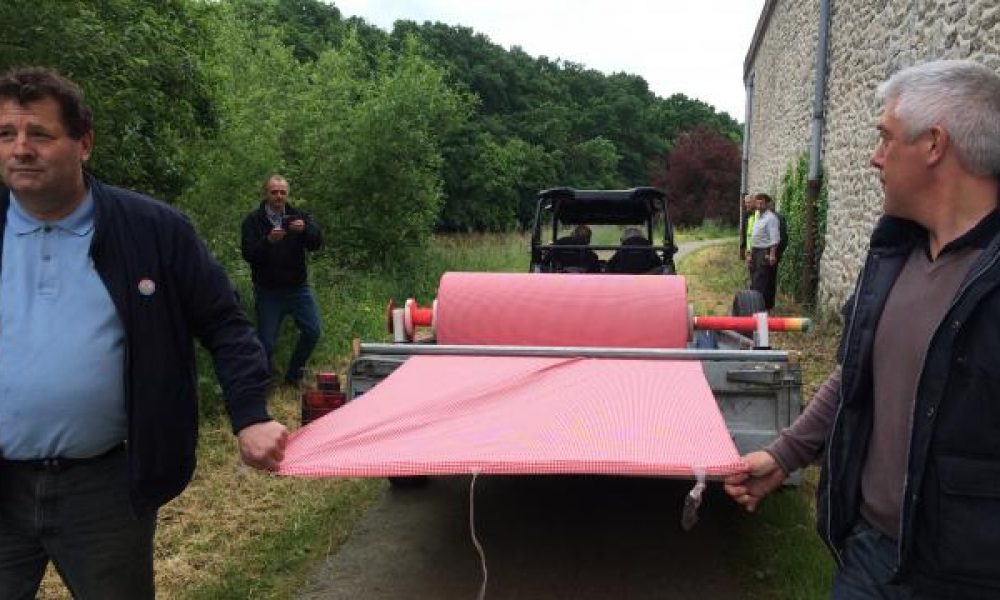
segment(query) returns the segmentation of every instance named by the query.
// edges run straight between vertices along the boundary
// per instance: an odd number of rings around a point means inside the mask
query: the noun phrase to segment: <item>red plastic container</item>
[[[335,372],[320,372],[316,374],[317,386],[319,390],[330,392],[335,392],[340,391],[340,387],[338,374]]]
[[[327,414],[343,405],[346,399],[345,394],[341,391],[326,391],[318,389],[307,389],[302,391],[301,408],[301,425],[305,425]]]

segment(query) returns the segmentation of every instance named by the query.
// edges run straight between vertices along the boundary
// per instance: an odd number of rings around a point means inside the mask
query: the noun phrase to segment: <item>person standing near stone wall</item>
[[[1000,327],[1000,179],[1000,76],[989,68],[967,60],[941,60],[901,70],[878,89],[884,101],[872,163],[883,187],[883,215],[876,225],[855,290],[844,308],[845,323],[835,368],[798,419],[764,450],[745,455],[746,472],[726,478],[725,491],[750,512],[794,471],[822,458],[823,469],[817,494],[817,527],[838,564],[830,596],[835,599],[1000,598]]]
[[[768,311],[772,310],[775,304],[777,278],[778,248],[781,241],[779,220],[773,209],[773,201],[769,195],[764,193],[754,195],[755,207],[757,212],[750,238],[750,244],[751,252],[747,259],[751,277],[750,289],[760,292],[764,299],[765,306]]]

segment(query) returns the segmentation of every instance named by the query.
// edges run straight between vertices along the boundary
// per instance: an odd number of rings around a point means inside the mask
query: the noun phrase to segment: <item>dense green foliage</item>
[[[706,124],[733,141],[741,136],[738,124],[726,114],[719,114],[706,104],[677,93],[664,100],[655,96],[641,77],[620,73],[608,76],[578,64],[531,57],[516,47],[508,52],[470,29],[442,24],[399,21],[391,34],[394,47],[405,34],[418,37],[438,64],[446,65],[451,83],[475,94],[480,101],[479,113],[458,144],[450,145],[445,169],[447,208],[442,214],[441,226],[446,229],[499,229],[528,224],[532,213],[534,195],[540,188],[564,185],[582,188],[621,188],[650,184],[649,165],[667,154],[684,131]]]
[[[71,1],[49,0],[6,0],[0,4],[0,70],[13,65],[43,65],[55,67],[81,85],[95,113],[97,143],[90,167],[94,172],[118,184],[135,187],[169,200],[174,198],[192,183],[191,171],[197,157],[185,152],[185,145],[215,133],[216,120],[209,92],[212,85],[204,75],[201,58],[204,53],[205,21],[187,0],[171,0],[153,3],[131,0]]]
[[[801,154],[797,160],[789,165],[781,180],[780,188],[776,194],[777,209],[786,219],[789,241],[781,261],[779,271],[779,289],[794,296],[799,302],[812,305],[815,298],[802,298],[802,273],[806,267],[803,249],[803,242],[805,234],[805,216],[804,212],[808,173],[808,154]],[[823,252],[826,227],[827,201],[825,180],[820,190],[816,206],[815,259],[812,272],[816,274]]]
[[[270,171],[286,172],[293,186],[293,201],[304,202],[330,235],[329,254],[343,265],[398,262],[433,231],[504,231],[526,226],[531,218],[537,190],[558,185],[592,188],[648,185],[650,164],[661,163],[683,133],[702,124],[730,140],[739,139],[739,126],[731,117],[680,93],[663,100],[651,92],[643,78],[621,72],[609,76],[575,63],[532,57],[518,48],[506,50],[468,28],[400,20],[389,33],[356,18],[344,19],[336,6],[316,0],[162,0],[8,0],[0,4],[0,70],[15,65],[38,64],[55,67],[80,83],[96,111],[98,140],[90,169],[108,180],[181,204],[229,265],[236,261],[236,220],[257,201],[259,184]]]

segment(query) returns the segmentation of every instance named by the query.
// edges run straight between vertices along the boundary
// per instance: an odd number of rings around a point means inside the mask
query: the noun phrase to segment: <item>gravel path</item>
[[[693,252],[706,247],[734,241],[739,238],[718,238],[719,239],[696,240],[698,241],[685,242],[678,245],[678,251],[674,256],[675,261],[679,261],[685,256]]]

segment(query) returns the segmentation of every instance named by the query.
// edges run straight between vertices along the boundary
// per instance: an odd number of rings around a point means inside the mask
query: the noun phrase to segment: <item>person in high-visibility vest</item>
[[[756,207],[755,195],[747,193],[743,198],[744,208],[744,215],[745,223],[744,236],[741,240],[741,249],[745,252],[741,256],[749,257],[750,251],[752,247],[752,233],[754,225],[759,214]]]

